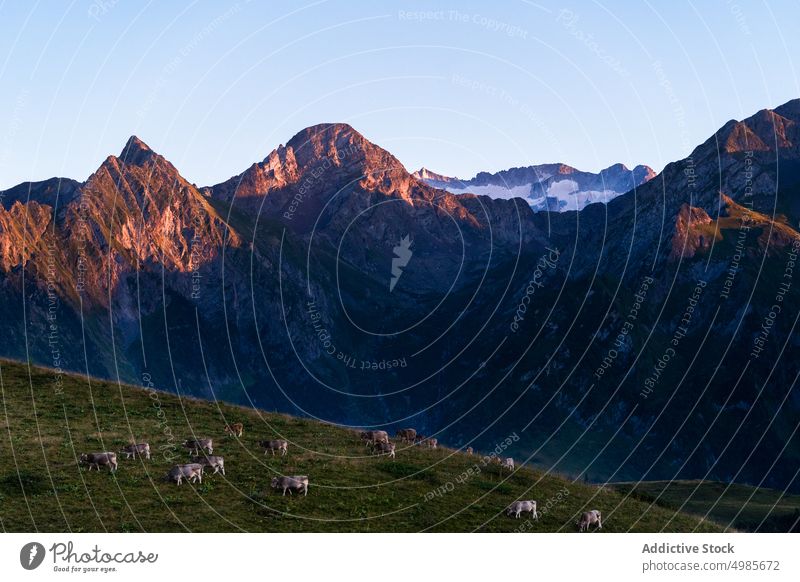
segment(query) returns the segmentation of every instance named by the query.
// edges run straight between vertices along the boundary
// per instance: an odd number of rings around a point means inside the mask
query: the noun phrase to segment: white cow
[[[126,455],[126,459],[130,459],[138,456],[143,457],[149,460],[150,458],[150,447],[148,443],[140,443],[138,444],[130,444],[123,447],[120,453]]]
[[[309,481],[308,476],[294,476],[292,477],[287,476],[275,477],[271,480],[271,487],[275,489],[282,489],[284,497],[288,491],[291,496],[293,489],[299,492],[302,491],[306,497],[307,496]]]
[[[589,526],[597,524],[597,529],[602,529],[601,514],[600,510],[591,510],[582,514],[577,524],[580,532],[588,531]]]
[[[179,487],[184,479],[193,482],[199,481],[202,484],[203,465],[196,463],[177,465],[171,469],[165,478],[168,481],[175,481]]]
[[[508,457],[503,460],[501,464],[501,469],[508,469],[513,472],[515,468],[514,458]]]
[[[192,458],[193,463],[196,463],[214,469],[213,474],[221,472],[224,477],[225,473],[224,460],[223,456],[208,455],[203,456],[196,456]]]
[[[538,520],[537,503],[535,500],[528,500],[524,501],[517,501],[511,504],[507,510],[507,514],[509,517],[513,515],[515,518],[519,518],[523,512],[529,512],[532,514],[532,518]]]

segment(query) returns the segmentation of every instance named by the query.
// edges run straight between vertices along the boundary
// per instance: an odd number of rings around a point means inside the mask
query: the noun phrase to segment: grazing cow
[[[509,517],[513,516],[519,519],[523,512],[530,512],[533,519],[538,520],[537,503],[535,500],[528,500],[524,501],[517,501],[511,504],[507,510],[507,514]]]
[[[187,448],[191,454],[196,456],[200,454],[201,451],[204,451],[208,454],[213,454],[213,440],[209,438],[203,439],[191,439],[187,440],[183,443],[183,447]]]
[[[243,425],[240,421],[229,425],[226,425],[224,431],[227,435],[232,436],[241,437],[243,434]]]
[[[417,435],[417,430],[411,428],[404,429],[398,430],[396,435],[402,442],[406,442],[413,443]]]
[[[274,489],[282,489],[284,497],[288,491],[291,496],[294,489],[299,492],[302,491],[307,496],[309,481],[308,476],[295,476],[291,477],[287,476],[275,477],[271,480],[271,487]]]
[[[148,443],[141,443],[139,444],[131,444],[124,446],[120,452],[121,454],[125,454],[127,459],[135,458],[136,456],[145,457],[148,461],[151,458],[150,453],[150,447]]]
[[[597,524],[597,530],[602,529],[601,514],[600,510],[591,510],[582,514],[577,524],[580,532],[588,531],[589,526]]]
[[[193,483],[198,481],[202,484],[203,465],[199,463],[187,464],[177,465],[172,468],[166,476],[164,480],[176,482],[179,487],[184,479]]]
[[[388,433],[386,431],[378,430],[372,430],[368,431],[360,432],[360,438],[364,441],[366,445],[371,447],[379,442],[383,442],[388,443],[389,441]]]
[[[198,456],[192,457],[192,462],[215,469],[212,474],[220,472],[225,476],[224,459],[222,456],[207,455],[205,456]]]
[[[504,459],[501,464],[501,470],[504,469],[508,469],[513,472],[515,468],[515,466],[514,459],[509,457]]]
[[[259,441],[259,445],[264,449],[264,454],[266,455],[268,451],[271,451],[274,457],[276,450],[280,452],[281,456],[285,456],[288,451],[288,441],[280,439],[278,440],[269,440]]]
[[[417,434],[417,435],[414,439],[414,444],[420,445],[424,443],[427,439],[427,437],[421,434]]]
[[[474,451],[473,448],[473,447],[470,446],[466,448],[466,454],[472,456]]]
[[[87,464],[89,472],[94,467],[99,471],[101,466],[109,466],[111,472],[116,471],[118,466],[116,453],[112,452],[101,452],[97,453],[84,453],[80,455],[79,460],[81,464]]]
[[[428,440],[427,438],[428,446],[428,447],[432,449],[436,449],[438,446],[438,440],[435,438],[429,438]]]
[[[396,445],[393,443],[377,442],[373,449],[373,453],[376,453],[380,455],[387,454],[390,458],[394,459],[396,458],[395,453]]]

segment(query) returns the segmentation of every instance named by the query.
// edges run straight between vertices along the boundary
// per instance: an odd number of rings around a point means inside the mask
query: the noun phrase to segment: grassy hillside
[[[739,530],[748,531],[775,532],[800,531],[800,496],[784,494],[783,492],[737,484],[728,485],[723,483],[706,481],[651,481],[649,482],[615,484],[614,488],[621,492],[630,492],[634,496],[645,501],[657,501],[659,505],[701,516],[708,514],[711,519]]]
[[[445,449],[398,448],[397,461],[369,456],[355,432],[315,421],[178,397],[160,392],[66,375],[56,384],[53,371],[0,360],[0,525],[4,531],[461,531],[511,532],[519,528],[534,532],[574,531],[577,512],[597,508],[604,512],[604,532],[657,531],[668,521],[668,531],[720,531],[718,524],[660,507],[647,510],[650,504],[607,488],[598,488],[526,468],[501,475],[497,465],[484,465],[480,458]],[[227,475],[207,475],[202,485],[175,485],[160,480],[174,462],[186,462],[178,443],[191,435],[216,439],[215,453],[225,456]],[[122,459],[117,474],[80,469],[75,461],[81,452],[118,450],[130,440],[152,444],[152,461]],[[307,497],[281,497],[269,488],[270,477],[279,474],[306,474],[312,483]],[[517,498],[538,500],[542,516],[538,522],[509,519],[502,510]],[[287,438],[291,444],[286,458],[264,456],[255,443],[266,438]],[[241,439],[222,437],[225,423],[243,421],[246,431]]]

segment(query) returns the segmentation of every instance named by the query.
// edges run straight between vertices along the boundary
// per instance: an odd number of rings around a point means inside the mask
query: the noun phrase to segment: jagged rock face
[[[683,258],[693,258],[697,252],[710,249],[715,234],[701,227],[712,223],[712,219],[703,209],[690,206],[684,202],[675,220],[675,230],[672,240],[671,251],[669,259],[673,261]]]
[[[281,146],[268,155],[263,162],[254,164],[244,172],[215,187],[214,194],[220,199],[230,202],[237,198],[240,202],[252,198],[259,200],[265,197],[271,192],[288,186],[297,182],[299,177],[298,170],[293,148]]]
[[[84,184],[46,181],[0,193],[0,315],[6,326],[0,340],[0,354],[54,365],[47,333],[54,302],[63,366],[140,383],[145,372],[161,387],[350,424],[415,426],[428,435],[444,429],[440,441],[489,449],[516,430],[521,438],[514,456],[564,460],[556,469],[570,472],[590,466],[593,479],[715,477],[789,486],[800,461],[798,446],[788,447],[777,466],[766,471],[791,434],[800,410],[794,384],[798,340],[793,328],[800,284],[785,292],[784,311],[774,322],[760,358],[750,356],[798,241],[800,176],[796,132],[800,101],[725,126],[684,160],[606,205],[592,204],[579,212],[536,212],[520,199],[498,200],[475,194],[454,195],[425,183],[433,174],[410,175],[394,157],[342,123],[309,127],[235,178],[198,191],[169,162],[133,138],[119,156],[110,156]],[[606,171],[606,179],[645,179],[650,173],[613,166]],[[753,449],[753,431],[765,435],[749,464],[742,468],[740,451]],[[551,178],[566,179],[581,174],[567,166],[551,165]],[[650,380],[668,345],[676,350],[671,364]],[[634,329],[621,333],[635,306]],[[503,178],[528,180],[524,168]],[[576,435],[592,434],[575,447]],[[675,330],[686,328],[675,347]]]
[[[745,121],[729,122],[721,132],[723,140],[723,149],[727,154],[742,153],[750,151],[767,152],[777,149],[791,149],[797,142],[799,135],[796,119],[785,117],[778,112],[782,111],[791,116],[797,113],[790,108],[780,109],[775,111],[763,110]]]
[[[52,226],[53,215],[52,208],[35,201],[25,204],[15,201],[8,210],[0,205],[0,265],[3,271],[9,271],[15,268],[26,266],[33,257],[45,254],[47,229]]]

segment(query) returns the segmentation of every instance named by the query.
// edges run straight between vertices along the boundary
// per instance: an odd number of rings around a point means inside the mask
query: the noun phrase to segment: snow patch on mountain
[[[492,198],[499,199],[511,199],[516,197],[530,199],[532,184],[531,183],[510,187],[495,184],[476,186],[463,186],[459,187],[452,185],[447,185],[445,189],[454,194],[463,194],[468,193],[480,195],[486,195]]]

